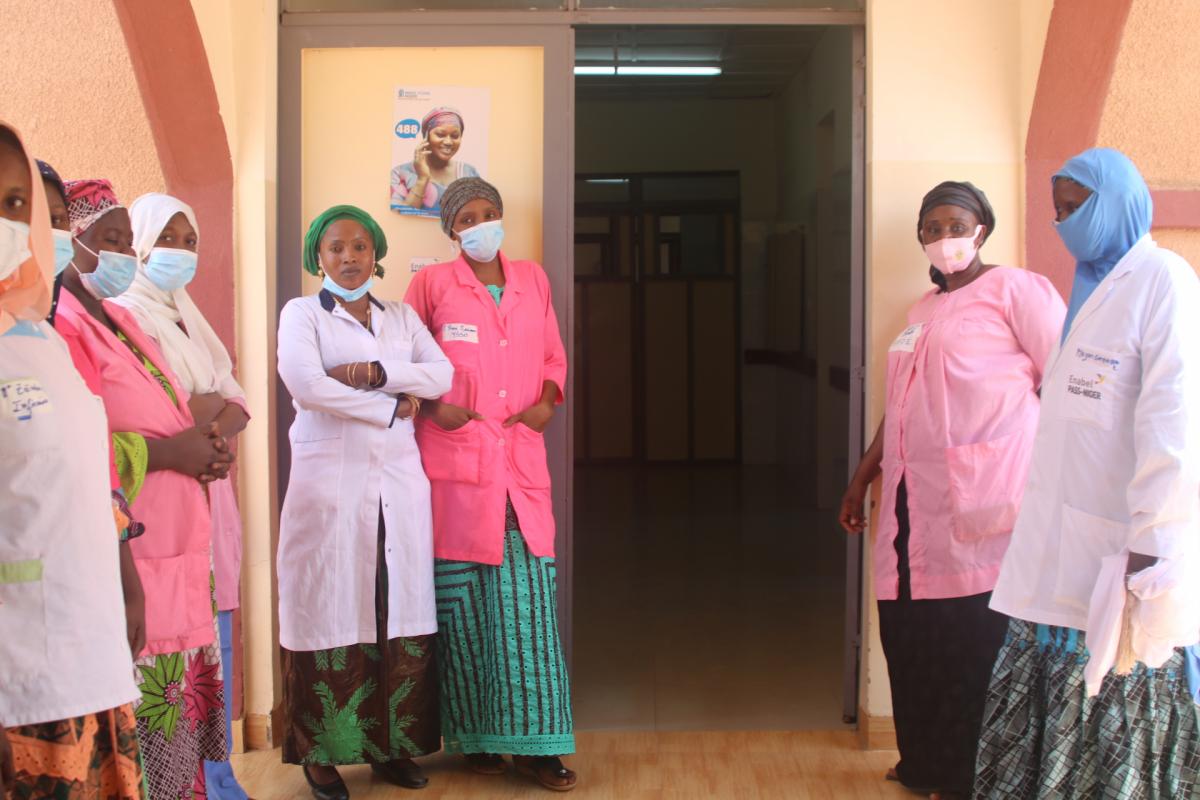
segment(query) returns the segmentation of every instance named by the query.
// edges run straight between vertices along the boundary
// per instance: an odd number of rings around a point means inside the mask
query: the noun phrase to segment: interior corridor
[[[582,730],[791,730],[840,728],[845,545],[834,512],[805,508],[802,477],[776,466],[698,466],[601,467],[577,465],[575,479],[574,700],[577,726]]]

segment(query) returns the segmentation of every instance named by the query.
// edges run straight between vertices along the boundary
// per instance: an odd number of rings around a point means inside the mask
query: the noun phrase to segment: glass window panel
[[[633,249],[632,234],[632,218],[628,216],[621,216],[618,220],[618,228],[616,260],[619,274],[623,276],[631,276],[632,268],[632,253]]]
[[[574,265],[576,275],[595,276],[604,274],[604,244],[600,242],[577,242],[574,247]]]
[[[539,9],[560,10],[566,7],[565,0],[283,0],[283,11],[288,12],[324,12],[422,10],[524,10]]]
[[[642,187],[643,197],[647,202],[684,201],[694,201],[698,198],[712,201],[719,200],[737,200],[739,196],[739,178],[737,174],[719,174],[715,175],[676,175],[657,177],[645,177]]]
[[[724,273],[723,220],[719,214],[686,214],[681,217],[680,234],[681,247],[680,258],[680,273],[687,275],[718,275]]]
[[[610,219],[606,216],[587,216],[585,217],[577,217],[575,221],[575,234],[608,234],[610,231]]]

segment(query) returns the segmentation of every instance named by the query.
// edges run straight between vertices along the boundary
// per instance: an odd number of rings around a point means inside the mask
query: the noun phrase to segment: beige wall
[[[18,128],[32,154],[54,165],[64,179],[106,178],[112,181],[119,197],[126,205],[142,193],[163,190],[164,180],[123,34],[112,3],[93,0],[57,0],[53,3],[9,2],[0,11],[0,50],[9,53],[8,67],[0,71],[0,116]]]
[[[543,54],[540,47],[467,47],[463,48],[381,48],[309,49],[302,56],[303,225],[331,205],[347,202],[361,207],[377,219],[388,239],[389,250],[384,262],[389,271],[376,293],[385,298],[401,300],[411,278],[410,261],[414,258],[453,258],[450,243],[436,220],[403,216],[389,209],[389,178],[392,167],[393,89],[401,83],[410,86],[478,86],[491,90],[491,112],[486,179],[494,183],[503,195],[505,210],[505,253],[541,261],[542,217]],[[316,291],[320,280],[305,275],[305,292]]]
[[[1196,48],[1196,33],[1200,20],[1200,5],[1192,0],[1134,0],[1127,20],[1101,122],[1098,145],[1120,148],[1136,163],[1152,189],[1200,190],[1200,149],[1193,144],[1200,124],[1200,48]],[[1159,244],[1180,253],[1200,272],[1200,229],[1155,229],[1154,235]]]
[[[1051,0],[874,0],[867,3],[868,83],[866,355],[868,437],[872,436],[883,411],[887,344],[903,326],[907,308],[930,287],[927,263],[915,239],[916,215],[922,195],[942,179],[970,180],[987,193],[996,213],[998,227],[982,253],[989,262],[1020,265],[1024,138]],[[868,556],[864,592],[866,628],[865,676],[860,701],[871,716],[891,715],[886,666],[881,650]]]
[[[193,7],[203,38],[228,136],[235,177],[235,285],[237,312],[238,369],[253,419],[240,438],[239,473],[244,539],[242,598],[245,653],[245,708],[248,719],[261,719],[260,734],[267,733],[266,719],[273,707],[277,690],[273,665],[276,651],[272,534],[277,522],[274,429],[274,402],[275,214],[277,13],[275,0],[193,0]],[[235,742],[242,732],[235,727]]]

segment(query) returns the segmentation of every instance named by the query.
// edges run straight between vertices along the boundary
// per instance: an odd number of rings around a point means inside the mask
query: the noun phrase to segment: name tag
[[[478,330],[477,326],[463,323],[448,323],[443,326],[442,338],[444,342],[461,342],[478,343]]]
[[[917,323],[907,327],[894,341],[889,348],[889,352],[913,352],[923,329],[923,323]]]
[[[0,382],[0,417],[18,421],[28,421],[36,414],[50,413],[53,409],[49,398],[36,378],[25,378]]]

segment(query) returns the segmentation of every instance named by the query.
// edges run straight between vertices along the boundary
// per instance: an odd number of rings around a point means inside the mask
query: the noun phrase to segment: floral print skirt
[[[143,796],[142,764],[138,748],[134,713],[131,706],[126,705],[111,710],[58,721],[13,727],[6,731],[13,753],[15,770],[11,790],[13,799],[28,800],[35,798],[53,798],[57,800],[140,800]]]
[[[144,762],[148,800],[206,799],[204,761],[227,761],[223,688],[219,642],[215,639],[211,644],[179,652],[144,657],[136,661],[136,678],[143,697],[135,705],[137,735]]]
[[[381,523],[375,588],[376,640],[383,645],[365,643],[317,651],[291,651],[280,647],[285,719],[283,762],[292,764],[337,765],[378,763],[430,754],[440,749],[440,725],[438,701],[438,679],[435,664],[435,634],[387,639],[388,578],[383,552],[383,531]]]

